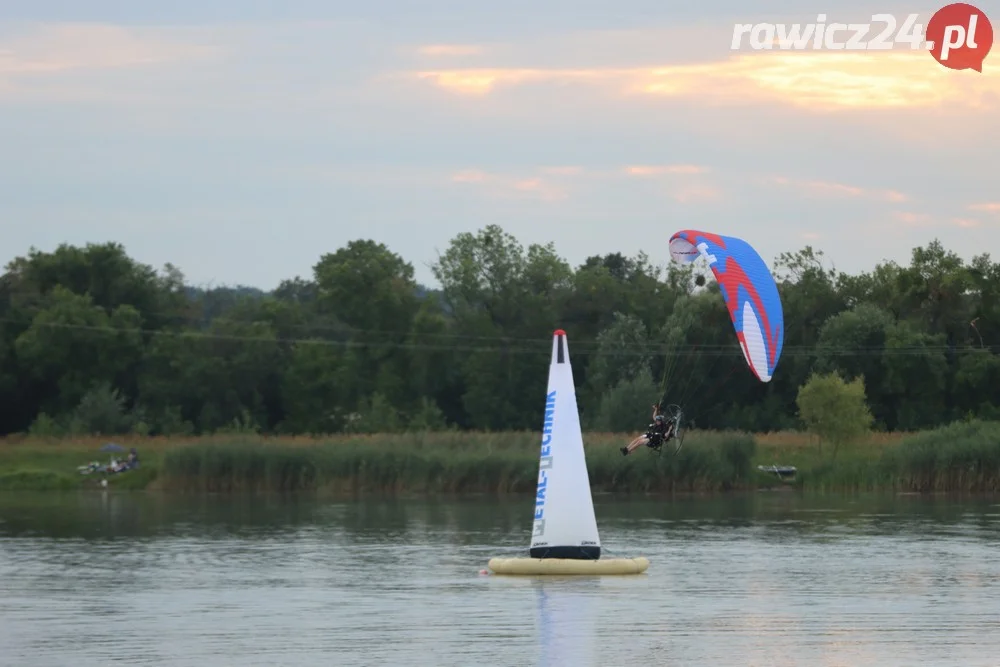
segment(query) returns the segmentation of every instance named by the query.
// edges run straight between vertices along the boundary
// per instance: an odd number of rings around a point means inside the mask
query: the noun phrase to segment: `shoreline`
[[[486,433],[448,431],[419,433],[293,437],[227,434],[194,438],[8,438],[0,441],[0,490],[102,490],[100,479],[108,479],[107,490],[144,490],[170,492],[263,492],[314,491],[326,495],[349,496],[361,493],[439,495],[476,493],[510,495],[534,494],[538,471],[539,433],[530,431]],[[625,458],[618,450],[633,434],[584,433],[584,442],[592,493],[659,494],[709,494],[767,489],[810,491],[860,491],[989,493],[1000,492],[1000,422],[966,421],[929,431],[909,434],[872,433],[862,441],[840,445],[835,458],[829,445],[822,447],[807,434],[794,432],[754,434],[732,431],[689,431],[679,452],[640,450]],[[76,468],[94,461],[107,464],[112,455],[99,450],[107,442],[138,449],[140,468],[122,473],[80,475]],[[794,466],[798,473],[789,481],[756,469],[758,465]]]
[[[269,492],[314,491],[326,495],[349,496],[361,493],[436,495],[488,494],[519,495],[534,494],[537,475],[539,436],[537,432],[444,432],[296,437],[225,434],[195,438],[74,438],[54,439],[8,438],[0,442],[0,490],[101,490],[102,473],[79,475],[75,469],[92,461],[107,463],[112,455],[99,451],[103,444],[111,442],[139,451],[140,468],[107,476],[109,490],[144,490],[168,492]],[[633,434],[584,433],[584,442],[593,494],[711,494],[760,490],[985,493],[1000,492],[1000,422],[968,421],[914,434],[871,433],[864,441],[842,445],[834,459],[830,446],[821,447],[809,435],[795,432],[756,434],[737,432],[689,431],[678,454],[640,450],[625,458],[618,450]],[[756,470],[758,465],[794,466],[798,471],[793,481]]]

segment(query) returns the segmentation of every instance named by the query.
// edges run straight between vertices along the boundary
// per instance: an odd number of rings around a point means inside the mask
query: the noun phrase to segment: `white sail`
[[[554,333],[546,397],[530,557],[538,558],[599,559],[601,550],[584,451],[573,377],[565,331],[557,329]]]

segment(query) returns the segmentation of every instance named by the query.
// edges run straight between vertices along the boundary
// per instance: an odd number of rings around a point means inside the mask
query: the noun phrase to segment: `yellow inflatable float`
[[[494,574],[507,575],[631,575],[645,573],[651,562],[646,557],[626,558],[616,558],[592,560],[560,558],[497,558],[489,559],[488,567]]]

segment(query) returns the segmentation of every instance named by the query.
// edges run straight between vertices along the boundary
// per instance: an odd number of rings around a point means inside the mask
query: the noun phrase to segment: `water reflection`
[[[286,532],[302,526],[326,526],[359,543],[407,540],[434,532],[447,532],[461,544],[478,544],[487,536],[522,534],[531,521],[531,498],[494,499],[486,496],[457,499],[375,498],[336,502],[296,495],[175,496],[135,493],[94,492],[63,494],[0,494],[0,535],[15,537],[37,536],[90,539],[150,537],[192,534],[226,537]],[[685,497],[659,499],[597,495],[595,503],[601,529],[631,528],[658,531],[675,539],[737,531],[758,531],[760,537],[778,542],[812,536],[817,539],[836,539],[842,535],[862,533],[880,535],[920,532],[929,537],[996,539],[1000,522],[1000,504],[990,499],[957,499],[915,496],[803,497],[790,493],[762,493],[709,498]]]
[[[333,501],[305,496],[173,496],[106,493],[0,494],[0,662],[15,665],[244,665],[263,664],[328,665],[625,664],[826,665],[990,665],[1000,646],[1000,560],[994,557],[1000,534],[1000,504],[992,499],[896,496],[801,497],[786,492],[709,498],[596,497],[596,511],[607,555],[647,555],[653,563],[646,575],[635,577],[525,579],[477,575],[492,555],[524,555],[531,527],[531,498],[371,498]]]
[[[601,577],[540,577],[532,579],[538,602],[538,632],[539,644],[538,667],[561,667],[565,665],[584,665],[595,664],[594,636],[596,631],[593,598],[599,594]]]

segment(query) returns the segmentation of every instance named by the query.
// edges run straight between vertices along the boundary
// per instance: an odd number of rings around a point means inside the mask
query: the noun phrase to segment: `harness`
[[[680,425],[683,413],[678,405],[671,405],[667,406],[668,417],[665,413],[662,431],[658,430],[655,420],[650,426],[646,433],[647,441],[647,446],[658,453],[662,454],[661,448],[666,441],[673,440],[677,440],[677,445],[673,452],[675,454],[679,451],[683,443],[683,436],[681,432]]]
[[[645,435],[648,441],[647,446],[654,449],[658,449],[668,437],[668,433],[672,425],[672,420],[665,420],[661,426],[655,422],[651,424],[649,429]]]

